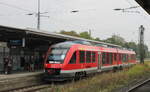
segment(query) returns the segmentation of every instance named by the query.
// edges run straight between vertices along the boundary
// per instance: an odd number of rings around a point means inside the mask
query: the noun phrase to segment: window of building
[[[76,62],[76,52],[73,53],[75,54],[73,54],[69,63],[70,64],[75,64]]]
[[[84,63],[85,61],[85,51],[79,51],[80,63]]]
[[[91,51],[86,51],[86,62],[89,63],[91,62]]]

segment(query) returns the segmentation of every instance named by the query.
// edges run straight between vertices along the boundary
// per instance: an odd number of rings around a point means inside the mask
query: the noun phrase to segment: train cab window
[[[70,64],[75,64],[76,62],[76,52],[73,53],[75,54],[73,54],[69,63]]]
[[[86,51],[86,63],[90,63],[91,61],[91,51]]]
[[[95,57],[96,58],[95,52],[92,52],[92,62],[95,62],[96,61]]]
[[[50,63],[63,63],[64,60],[68,50],[68,48],[53,48],[52,47],[51,52],[48,56],[47,62]]]
[[[85,61],[85,51],[79,51],[80,55],[79,53],[80,61],[80,63],[84,63]]]
[[[106,64],[106,53],[104,53],[106,52],[102,53],[102,64]]]

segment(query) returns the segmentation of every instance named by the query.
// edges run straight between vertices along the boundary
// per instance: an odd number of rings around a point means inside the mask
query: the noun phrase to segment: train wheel
[[[85,77],[87,76],[85,70],[83,73],[84,78]]]
[[[78,71],[77,73],[75,73],[74,81],[75,80],[76,81],[80,79],[80,76]]]
[[[113,67],[113,72],[116,72],[117,71],[117,67]]]
[[[121,65],[119,69],[122,70],[123,70],[123,67]]]
[[[74,81],[75,80],[79,80],[83,77],[86,76],[86,72],[77,72],[75,75]]]

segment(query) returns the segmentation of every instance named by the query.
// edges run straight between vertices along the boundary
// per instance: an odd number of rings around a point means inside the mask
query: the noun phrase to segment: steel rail
[[[146,80],[132,87],[125,92],[133,92],[131,91],[135,90],[140,87],[144,85],[150,81],[150,78]]]

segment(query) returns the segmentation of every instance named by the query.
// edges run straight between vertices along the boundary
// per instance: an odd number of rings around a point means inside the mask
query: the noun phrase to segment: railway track
[[[34,92],[38,91],[42,89],[49,88],[52,86],[50,85],[39,85],[37,86],[26,87],[19,89],[12,90],[9,92]]]
[[[52,86],[50,84],[46,84],[42,83],[40,84],[30,86],[22,87],[18,88],[10,89],[4,91],[0,91],[1,92],[35,92],[41,89],[47,88]]]
[[[34,85],[30,86],[22,87],[11,89],[6,90],[4,91],[0,91],[1,92],[41,92],[39,91],[43,89],[52,88],[54,86],[58,86],[63,85],[71,82],[67,81],[63,81],[65,82],[53,82],[45,83],[41,83]]]
[[[135,92],[135,90],[143,86],[149,82],[150,82],[150,78],[146,80],[140,83],[139,83],[132,87],[128,90],[125,92]]]

